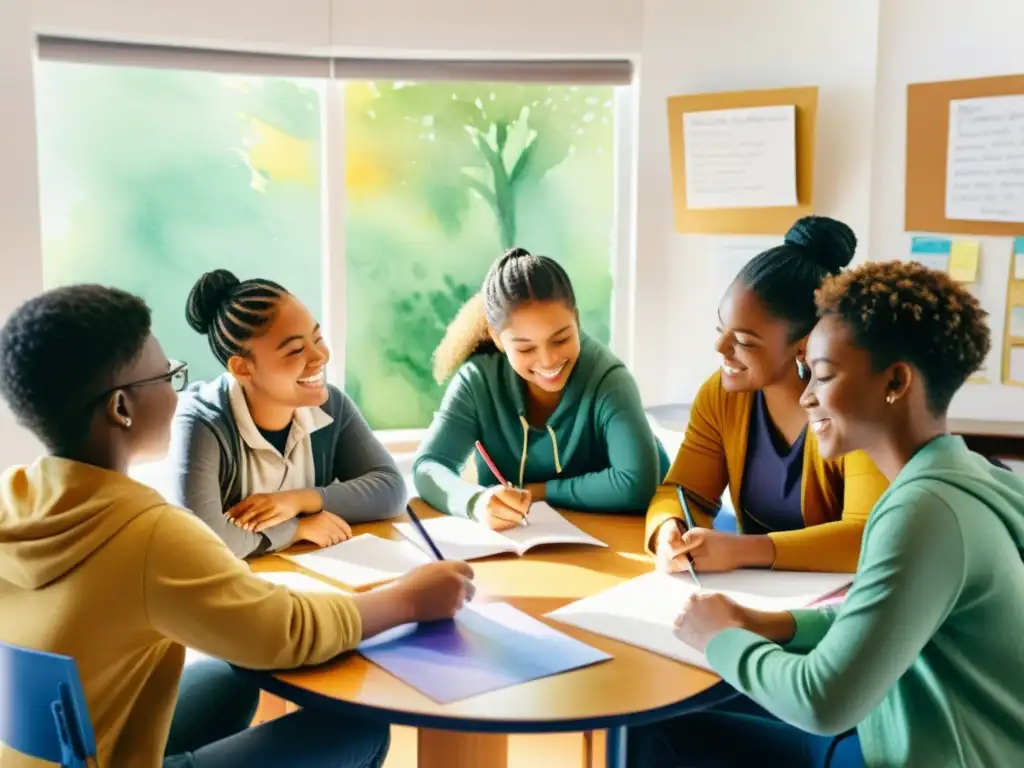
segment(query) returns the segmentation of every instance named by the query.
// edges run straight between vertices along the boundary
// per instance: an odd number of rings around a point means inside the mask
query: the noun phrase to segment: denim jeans
[[[830,757],[828,768],[863,768],[864,764],[858,739],[855,733],[838,740],[834,753],[828,754],[835,738],[807,733],[778,719],[745,696],[738,695],[711,709],[686,715],[656,724],[629,729],[627,740],[629,768],[739,768],[747,766],[762,766],[766,768],[825,768],[826,756]]]
[[[288,766],[293,768],[380,768],[390,746],[388,725],[328,714],[317,710],[300,710],[254,728],[249,728],[258,706],[259,690],[223,661],[203,660],[184,668],[162,768],[224,768],[236,766],[255,768]]]

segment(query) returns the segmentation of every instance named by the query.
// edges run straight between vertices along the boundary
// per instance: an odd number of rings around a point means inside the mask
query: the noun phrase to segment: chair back
[[[34,758],[60,764],[64,768],[86,768],[88,759],[96,757],[95,735],[89,717],[84,693],[74,659],[67,656],[23,648],[0,642],[0,742],[17,751]]]

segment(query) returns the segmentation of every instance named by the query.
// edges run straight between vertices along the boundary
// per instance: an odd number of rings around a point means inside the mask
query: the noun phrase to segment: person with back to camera
[[[247,668],[280,669],[322,663],[357,646],[362,639],[403,623],[451,618],[472,593],[472,570],[462,562],[431,563],[389,587],[357,595],[335,593],[301,594],[260,579],[190,512],[167,503],[156,491],[126,476],[133,461],[157,458],[167,450],[178,390],[187,383],[187,366],[169,362],[151,330],[151,312],[142,299],[117,289],[77,284],[43,293],[17,309],[0,330],[0,392],[18,420],[42,441],[49,453],[28,466],[9,468],[0,478],[0,642],[74,657],[82,681],[101,766],[200,768],[280,766],[368,768],[382,765],[388,746],[387,725],[305,709],[249,730],[260,692],[221,660],[206,660],[183,669],[186,646]],[[0,746],[0,763],[6,768],[38,764]]]
[[[435,375],[439,382],[452,379],[414,462],[413,479],[422,498],[440,512],[474,519],[496,530],[505,530],[522,523],[532,502],[545,500],[554,506],[593,512],[642,512],[669,462],[649,426],[633,376],[605,346],[581,331],[574,292],[566,271],[553,259],[513,247],[492,265],[478,294],[458,312],[435,353]],[[459,474],[479,440],[510,487],[503,486],[480,455],[475,455],[478,483],[464,482]]]
[[[278,284],[264,279],[239,280],[225,269],[203,274],[188,296],[187,319],[194,330],[208,336],[210,349],[228,371],[211,382],[194,385],[181,397],[172,435],[171,464],[174,480],[170,501],[196,513],[241,558],[276,551],[302,539],[324,547],[341,542],[351,535],[349,524],[393,517],[401,513],[407,497],[405,483],[388,451],[381,445],[350,398],[325,380],[325,367],[330,355],[319,324],[297,298]]]
[[[1024,479],[997,467],[948,432],[948,409],[955,394],[986,359],[991,335],[977,298],[946,274],[913,263],[869,263],[827,281],[816,298],[821,319],[806,343],[812,376],[801,401],[818,436],[821,454],[829,458],[864,449],[892,483],[867,518],[861,557],[851,589],[841,606],[783,612],[763,612],[742,608],[722,594],[697,594],[683,605],[676,624],[679,638],[703,652],[718,675],[768,710],[761,718],[721,712],[697,713],[631,732],[630,764],[642,767],[752,765],[818,767],[841,733],[830,767],[929,768],[1007,768],[1024,763]]]
[[[821,456],[816,435],[798,401],[810,374],[806,360],[807,337],[817,321],[813,295],[827,276],[838,274],[853,258],[857,240],[849,226],[828,217],[812,216],[799,219],[786,234],[784,244],[761,253],[744,266],[719,304],[717,349],[723,366],[701,387],[693,404],[685,437],[674,463],[648,507],[645,541],[663,571],[676,572],[687,568],[689,555],[698,571],[724,571],[747,567],[818,571],[854,571],[859,556],[863,529],[870,509],[888,483],[863,452],[828,458]],[[710,529],[726,486],[730,490],[740,536]],[[682,486],[699,528],[686,532],[677,488]]]

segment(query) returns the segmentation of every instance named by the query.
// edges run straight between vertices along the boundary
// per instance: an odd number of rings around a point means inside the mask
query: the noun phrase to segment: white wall
[[[27,0],[6,0],[0,3],[0,102],[3,106],[3,117],[0,121],[0,166],[3,170],[0,180],[0,322],[26,297],[38,292],[42,285],[33,79],[34,45],[31,10]],[[0,470],[11,464],[23,462],[37,450],[37,444],[17,426],[4,405],[0,402]]]
[[[729,281],[715,270],[716,238],[674,233],[667,131],[666,98],[677,94],[819,85],[815,211],[846,221],[866,244],[870,227],[870,166],[879,0],[719,0],[713,3],[696,0],[648,0],[645,12],[639,99],[639,166],[636,334],[633,363],[647,404],[689,400],[718,363],[713,347],[717,305]]]
[[[911,234],[903,232],[905,181],[906,85],[913,83],[1024,73],[1024,52],[1019,33],[1024,27],[1024,3],[1019,0],[974,0],[970,5],[960,0],[883,0],[880,17],[879,56],[874,139],[870,253],[875,259],[902,258],[909,254]],[[979,297],[991,313],[992,329],[998,331],[988,367],[998,375],[1011,245],[1010,238],[982,237],[963,236],[967,239],[980,239],[983,248]],[[963,418],[1024,420],[1024,389],[995,385],[967,385],[953,402],[952,415]]]

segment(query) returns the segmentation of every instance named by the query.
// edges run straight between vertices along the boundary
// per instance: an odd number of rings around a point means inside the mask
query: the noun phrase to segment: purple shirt
[[[768,413],[763,393],[759,391],[755,395],[748,436],[746,459],[740,502],[742,508],[741,529],[744,534],[764,535],[771,532],[802,529],[804,525],[801,500],[804,447],[807,430],[806,426],[792,445],[788,445],[772,422]]]

